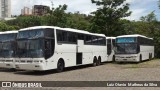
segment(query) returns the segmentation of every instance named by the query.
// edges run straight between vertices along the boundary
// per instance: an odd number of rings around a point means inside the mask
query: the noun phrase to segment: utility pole
[[[49,0],[51,1],[51,6],[52,10],[51,8],[52,12],[51,14],[53,15],[53,9],[54,11],[53,5],[54,7],[53,0]]]

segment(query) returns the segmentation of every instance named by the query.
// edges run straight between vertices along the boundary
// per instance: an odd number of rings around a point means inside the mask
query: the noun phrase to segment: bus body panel
[[[140,53],[142,56],[142,60],[148,60],[149,58],[149,54],[152,54],[152,58],[154,58],[154,47],[152,46],[140,46]]]

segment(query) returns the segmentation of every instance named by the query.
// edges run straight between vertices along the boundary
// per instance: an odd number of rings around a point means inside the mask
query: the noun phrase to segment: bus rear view
[[[153,39],[149,38],[145,36],[139,35],[124,35],[122,36],[118,36],[116,39],[116,45],[115,56],[115,60],[118,62],[140,62],[144,60],[149,60],[153,58],[154,58],[154,50]]]

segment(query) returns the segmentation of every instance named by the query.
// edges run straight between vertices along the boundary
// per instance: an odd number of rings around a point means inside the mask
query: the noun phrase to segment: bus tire
[[[113,55],[112,60],[112,62],[115,62],[115,55]]]
[[[142,55],[140,55],[139,60],[139,62],[142,62]]]
[[[150,53],[149,56],[149,60],[152,60],[152,53]]]
[[[97,60],[96,55],[93,60],[93,65],[94,67],[97,66]]]
[[[97,66],[101,65],[101,56],[99,56],[97,62]]]
[[[16,71],[18,70],[15,68],[11,68],[10,70],[15,72]]]
[[[60,59],[57,64],[57,71],[58,73],[63,71],[65,66],[64,60],[62,59]]]

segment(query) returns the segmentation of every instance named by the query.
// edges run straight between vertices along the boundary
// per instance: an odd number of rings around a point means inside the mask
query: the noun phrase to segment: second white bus
[[[149,60],[153,58],[154,58],[154,46],[153,39],[151,38],[149,38],[145,36],[136,34],[137,35],[126,35],[118,36],[116,39],[116,45],[115,56],[115,60],[118,62],[140,62],[144,60]]]

